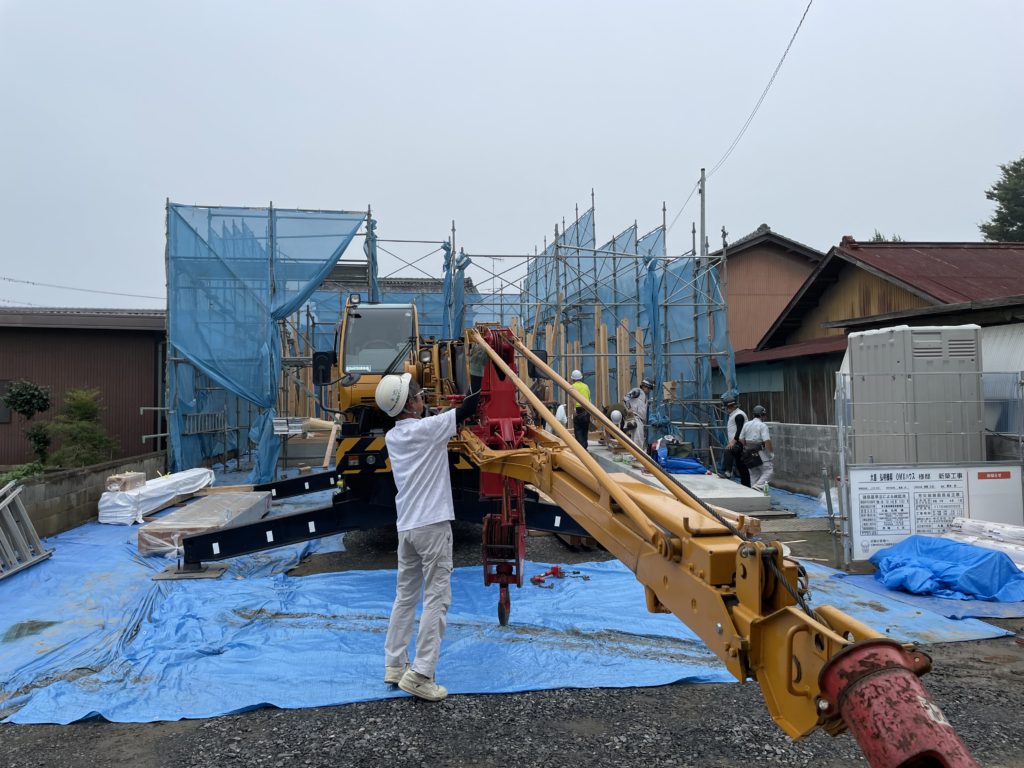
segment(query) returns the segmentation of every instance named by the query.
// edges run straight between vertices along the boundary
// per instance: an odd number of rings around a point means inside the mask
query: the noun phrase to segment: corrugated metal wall
[[[1024,371],[1024,322],[1004,325],[987,327],[982,329],[982,361],[983,369],[987,371],[1012,372]]]
[[[107,432],[119,446],[122,456],[134,456],[154,450],[154,443],[142,444],[141,435],[156,433],[156,415],[151,410],[140,416],[139,407],[159,405],[158,381],[163,333],[149,331],[0,328],[0,381],[25,379],[51,388],[52,401],[51,410],[35,419],[47,419],[58,414],[65,391],[74,388],[99,388],[105,408],[102,419]],[[22,433],[27,424],[22,417],[13,413],[10,423],[0,423],[0,465],[19,464],[34,460],[30,448]]]
[[[740,402],[749,415],[749,409],[758,404],[764,405],[768,410],[768,420],[795,424],[834,424],[834,402],[835,376],[843,357],[843,353],[800,358],[770,363],[755,363],[738,369],[737,373],[741,386]],[[759,376],[760,372],[771,370],[774,374],[770,379],[778,379],[778,367],[781,367],[781,388],[776,388],[745,391],[742,386],[743,380],[748,379],[754,387],[758,378],[764,381],[767,377]]]
[[[815,265],[805,259],[769,246],[757,246],[743,252],[727,260],[724,292],[728,307],[727,314],[730,340],[735,350],[753,349],[812,272]]]
[[[800,328],[787,339],[788,344],[820,338],[825,336],[842,335],[842,329],[823,329],[820,324],[827,322],[866,317],[929,306],[931,303],[854,265],[846,265],[840,272],[836,284],[825,292],[817,306],[807,312]]]

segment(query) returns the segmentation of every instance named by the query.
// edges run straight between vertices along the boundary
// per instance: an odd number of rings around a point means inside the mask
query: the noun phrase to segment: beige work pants
[[[423,605],[416,642],[415,659],[411,666],[414,671],[427,677],[433,678],[446,625],[446,615],[451,602],[452,534],[450,522],[445,521],[398,533],[398,564],[396,594],[385,642],[385,666],[402,666],[408,663],[408,649],[412,634],[416,608],[422,593]]]

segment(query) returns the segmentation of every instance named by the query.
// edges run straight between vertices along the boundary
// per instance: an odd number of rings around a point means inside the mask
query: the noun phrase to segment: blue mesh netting
[[[252,483],[272,479],[281,445],[272,428],[281,364],[281,348],[276,321],[297,311],[326,277],[367,217],[365,213],[167,205],[168,330],[171,365],[169,372],[169,425],[172,472],[196,466],[206,457],[239,448],[237,434],[246,427],[255,446]]]
[[[317,289],[365,221],[369,300],[417,304],[421,337],[456,338],[467,327],[483,322],[510,325],[516,316],[524,330],[537,329],[540,341],[544,324],[555,321],[558,291],[563,294],[561,319],[568,344],[579,342],[585,376],[595,375],[595,304],[608,331],[609,393],[617,393],[618,377],[624,376],[624,387],[637,385],[635,371],[616,371],[615,327],[626,320],[630,331],[645,329],[646,371],[658,383],[652,401],[653,436],[675,430],[672,423],[713,421],[707,402],[712,399],[709,355],[716,355],[727,389],[734,389],[735,374],[716,269],[696,270],[694,258],[666,259],[663,226],[639,239],[635,224],[595,249],[594,211],[586,211],[538,256],[530,259],[518,293],[465,294],[465,274],[472,258],[444,243],[443,290],[400,291],[383,288],[377,277],[376,225],[365,213],[168,206],[168,255],[170,359],[169,385],[171,464],[174,471],[199,465],[203,459],[238,449],[246,433],[256,446],[252,481],[271,480],[281,446],[271,427],[281,370],[281,349],[277,321],[296,312],[300,332],[318,351],[336,348],[336,331],[347,296],[336,290]],[[682,402],[661,402],[662,382],[677,383]],[[219,414],[221,429],[202,428],[208,415]],[[699,435],[684,432],[685,438],[699,444]],[[551,363],[563,366],[554,354]]]
[[[555,320],[558,288],[563,292],[562,318],[567,343],[580,342],[585,376],[595,373],[594,304],[600,304],[601,320],[608,330],[608,355],[616,355],[615,327],[626,320],[631,336],[637,327],[644,329],[646,374],[657,380],[651,407],[653,437],[669,432],[680,432],[679,425],[686,422],[713,423],[711,355],[716,359],[727,391],[735,388],[734,356],[728,340],[724,305],[716,269],[703,267],[695,272],[697,261],[691,256],[667,259],[664,227],[660,227],[639,239],[635,224],[595,250],[593,209],[584,214],[540,255],[530,259],[522,286],[520,313],[526,329],[537,328],[539,335],[545,324]],[[609,393],[616,393],[619,375],[625,377],[624,385],[637,386],[635,371],[618,372],[613,357],[609,358]],[[682,399],[666,402],[661,398],[664,383],[672,384]],[[700,445],[700,430],[683,430],[683,438]],[[560,366],[556,356],[552,356],[554,366]]]

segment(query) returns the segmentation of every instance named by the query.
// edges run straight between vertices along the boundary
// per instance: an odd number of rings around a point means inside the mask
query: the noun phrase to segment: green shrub
[[[26,380],[20,380],[11,383],[7,392],[0,398],[8,408],[29,420],[38,413],[44,412],[50,408],[50,393],[49,389]]]
[[[50,438],[60,443],[60,447],[50,457],[49,466],[66,468],[86,466],[111,460],[117,456],[116,444],[105,432],[99,420],[103,408],[99,389],[80,388],[66,391],[60,414],[45,426]]]
[[[34,462],[17,466],[10,470],[0,473],[0,489],[12,481],[22,480],[27,477],[42,473],[44,468],[42,464],[38,462]]]
[[[49,449],[52,442],[52,438],[50,434],[49,425],[45,424],[37,423],[24,432],[25,435],[30,443],[39,463],[45,463],[48,457]]]

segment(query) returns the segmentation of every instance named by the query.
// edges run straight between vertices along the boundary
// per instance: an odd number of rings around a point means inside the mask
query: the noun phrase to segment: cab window
[[[413,314],[411,308],[377,307],[360,306],[352,309],[347,315],[342,364],[345,372],[360,373],[383,373],[392,365],[403,350],[408,352],[407,343],[413,335]]]

